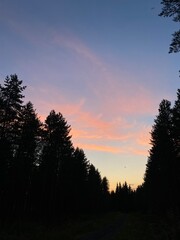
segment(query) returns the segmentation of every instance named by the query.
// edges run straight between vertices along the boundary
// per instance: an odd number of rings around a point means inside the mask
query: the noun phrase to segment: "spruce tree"
[[[178,89],[177,94],[177,98],[175,102],[174,106],[172,110],[173,114],[172,121],[172,136],[174,147],[174,151],[175,155],[174,157],[173,174],[173,188],[172,186],[173,191],[174,205],[175,211],[179,211],[179,215],[180,213],[180,203],[179,190],[178,186],[180,186],[180,89]]]
[[[109,182],[107,178],[105,177],[103,177],[102,180],[101,184],[102,186],[102,204],[103,210],[108,210],[110,207],[110,199],[109,186]]]
[[[91,164],[89,168],[88,177],[88,198],[89,210],[92,211],[97,211],[101,209],[102,205],[101,206],[102,200],[102,187],[101,183],[102,181],[101,176],[98,170],[98,169],[95,168],[93,164]]]
[[[21,134],[20,129],[20,124],[21,112],[23,105],[23,99],[24,97],[23,92],[26,87],[22,85],[22,81],[17,78],[19,77],[15,74],[13,75],[7,76],[4,82],[4,85],[0,85],[0,157],[1,155],[0,162],[0,188],[1,186],[0,195],[0,201],[4,203],[1,204],[2,208],[2,214],[4,213],[7,217],[13,214],[12,212],[14,209],[13,191],[14,187],[14,181],[12,173],[12,168],[14,163],[14,159],[17,152],[18,146],[18,140]]]
[[[87,159],[83,150],[77,147],[74,152],[73,157],[72,165],[73,169],[72,175],[73,179],[73,184],[69,190],[70,190],[72,194],[71,198],[73,203],[72,203],[74,210],[84,211],[86,207],[87,195],[87,182],[88,178],[89,162]]]
[[[0,104],[1,108],[0,113],[1,113],[0,118],[0,134],[1,138],[9,138],[7,139],[13,142],[14,142],[14,137],[16,136],[16,132],[18,129],[18,120],[19,122],[22,107],[24,95],[22,93],[26,87],[22,85],[22,81],[18,79],[18,77],[16,74],[14,75],[7,76],[4,82],[4,86],[0,85],[0,99],[1,97]]]
[[[20,133],[18,141],[18,147],[16,153],[14,157],[12,172],[14,180],[14,191],[15,193],[14,200],[16,200],[17,210],[17,215],[30,213],[31,206],[32,202],[32,191],[33,173],[35,168],[36,158],[36,150],[40,136],[40,130],[41,124],[40,120],[39,120],[31,102],[29,102],[24,106],[23,106],[21,111],[20,126]]]
[[[171,103],[167,100],[163,100],[160,104],[159,109],[159,113],[155,120],[155,124],[153,126],[151,133],[151,144],[152,146],[150,150],[144,179],[145,183],[144,184],[145,190],[147,194],[148,207],[150,211],[157,212],[162,212],[162,213],[166,211],[172,207],[172,171],[173,167],[174,151],[172,137],[172,116]]]
[[[58,208],[63,209],[67,203],[68,193],[70,182],[72,185],[72,179],[71,175],[72,169],[72,161],[73,153],[74,149],[71,140],[70,131],[70,127],[61,113],[56,113],[53,109],[48,116],[45,121],[45,133],[44,146],[42,154],[42,157],[39,168],[41,185],[40,183],[41,199],[40,206],[42,210],[46,212],[46,217],[49,218],[56,213]]]

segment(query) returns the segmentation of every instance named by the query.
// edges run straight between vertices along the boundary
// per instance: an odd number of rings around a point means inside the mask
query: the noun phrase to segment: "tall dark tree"
[[[177,100],[175,102],[174,106],[172,110],[173,114],[172,121],[172,135],[174,143],[175,151],[176,151],[176,155],[179,155],[180,151],[180,89],[178,89],[177,94]]]
[[[58,207],[64,207],[67,202],[69,188],[70,182],[72,185],[71,171],[72,173],[72,165],[71,165],[73,154],[74,149],[71,140],[70,131],[70,127],[61,113],[56,113],[53,109],[48,116],[45,121],[45,130],[46,136],[44,142],[44,148],[42,154],[42,159],[40,164],[41,186],[41,195],[43,203],[39,202],[41,206],[46,213],[46,217],[49,218],[51,215],[56,213]]]
[[[6,215],[8,215],[7,208],[10,209],[9,206],[6,208],[7,203],[7,199],[11,200],[10,197],[10,188],[12,188],[13,182],[10,172],[14,163],[14,158],[17,151],[18,145],[18,141],[20,134],[20,126],[21,112],[23,105],[23,99],[24,97],[23,92],[26,87],[22,85],[22,81],[18,79],[18,77],[16,74],[14,75],[7,76],[4,82],[4,86],[0,85],[0,157],[1,155],[0,164],[1,168],[0,169],[0,186],[1,184],[0,201],[4,201],[4,205],[1,203],[2,211],[6,212]]]
[[[16,141],[19,134],[18,129],[19,131],[19,123],[22,106],[24,97],[22,93],[26,86],[22,86],[22,81],[18,79],[17,75],[10,75],[12,76],[7,76],[4,82],[4,86],[0,85],[0,142],[1,142],[0,146],[0,150],[1,156],[5,157],[11,152],[15,153],[16,147]]]
[[[103,177],[102,180],[101,184],[102,186],[102,199],[103,209],[106,210],[110,209],[110,199],[109,186],[109,182],[107,178],[105,177]]]
[[[105,196],[109,194],[109,182],[107,178],[105,177],[103,177],[102,181],[101,185],[102,183],[102,192],[104,196],[105,194]]]
[[[144,180],[145,180],[144,186],[147,193],[148,206],[150,210],[155,212],[158,211],[164,212],[172,207],[172,182],[173,172],[172,172],[174,161],[174,151],[172,137],[172,117],[171,104],[168,100],[163,100],[160,104],[159,109],[159,113],[155,120],[155,124],[153,126],[151,133],[151,144],[152,146],[149,153],[150,153],[147,164],[146,169],[145,176]]]
[[[173,114],[172,121],[172,136],[174,147],[175,157],[173,169],[173,181],[174,179],[173,187],[174,193],[173,197],[174,197],[176,209],[177,207],[180,215],[180,205],[179,188],[176,186],[180,186],[180,89],[178,89],[177,94],[177,99],[172,110]]]
[[[0,133],[1,139],[6,137],[9,140],[13,141],[14,137],[16,134],[15,130],[18,130],[18,122],[20,118],[20,115],[22,107],[24,95],[22,93],[26,87],[22,85],[22,81],[18,79],[18,77],[16,74],[14,75],[7,76],[4,82],[4,86],[0,85],[0,108],[1,106],[0,113]]]
[[[88,179],[88,198],[89,210],[92,211],[96,211],[100,209],[101,209],[102,191],[102,187],[101,182],[102,182],[100,173],[99,172],[94,166],[92,163],[89,168]]]
[[[14,184],[13,183],[14,198],[13,196],[14,202],[16,199],[16,211],[18,215],[23,214],[30,212],[31,206],[32,190],[33,172],[35,167],[36,157],[36,150],[40,136],[40,128],[41,124],[39,120],[31,102],[29,102],[24,106],[23,106],[21,111],[20,128],[20,132],[18,142],[18,147],[15,154],[11,172]]]
[[[73,180],[71,188],[68,190],[70,190],[72,194],[71,198],[73,203],[72,204],[73,208],[77,211],[77,210],[81,211],[82,209],[83,211],[86,209],[87,193],[87,186],[88,188],[87,182],[88,178],[89,162],[86,157],[84,152],[82,149],[76,148],[73,155],[73,160],[72,164],[73,170],[72,174]]]

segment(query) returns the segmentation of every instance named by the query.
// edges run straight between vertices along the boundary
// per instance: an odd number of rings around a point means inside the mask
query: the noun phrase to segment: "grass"
[[[180,238],[180,229],[178,225],[178,223],[173,223],[172,219],[168,218],[165,219],[160,217],[151,215],[133,214],[128,214],[128,219],[125,226],[124,227],[121,232],[114,237],[114,240],[179,240]]]
[[[114,221],[118,218],[119,214],[113,213],[106,213],[108,214],[88,215],[82,215],[75,218],[67,218],[62,225],[62,223],[47,227],[46,225],[38,223],[32,223],[27,222],[19,224],[15,223],[0,232],[0,239],[3,240],[77,240],[89,233],[94,231],[98,231],[101,228],[103,228],[109,224],[109,222]]]
[[[45,225],[37,223],[28,223],[26,222],[20,225],[16,224],[9,226],[4,230],[0,231],[0,239],[3,240],[79,240],[93,232],[103,231],[103,228],[107,230],[110,225],[117,225],[110,237],[114,240],[179,240],[180,236],[177,236],[177,232],[176,230],[178,225],[174,226],[170,220],[148,215],[137,214],[133,213],[129,214],[116,213],[110,213],[98,215],[83,215],[76,218],[70,218],[65,220],[63,224],[57,224],[53,226],[47,228]],[[122,219],[124,221],[118,221]]]

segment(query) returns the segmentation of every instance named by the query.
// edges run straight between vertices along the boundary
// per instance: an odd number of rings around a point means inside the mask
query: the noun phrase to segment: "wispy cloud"
[[[76,37],[71,35],[67,36],[60,34],[56,32],[55,34],[54,32],[53,41],[54,43],[72,50],[73,51],[78,54],[82,56],[83,58],[88,60],[97,66],[101,68],[101,70],[106,70],[105,65],[95,53],[91,50],[77,38]]]
[[[51,85],[51,81],[60,77],[59,69],[54,69],[47,68],[44,55],[42,53],[42,61],[40,61],[37,71],[33,74],[33,78],[37,80],[36,86],[31,88],[31,92],[28,96],[33,96],[33,100],[37,109],[41,116],[41,119],[45,119],[49,111],[52,109],[59,111],[65,116],[72,126],[72,134],[75,145],[82,144],[80,147],[90,150],[109,152],[118,154],[130,152],[137,155],[146,155],[149,144],[149,135],[145,133],[150,129],[145,129],[142,123],[137,123],[136,119],[142,116],[150,115],[154,113],[154,100],[148,90],[137,82],[129,82],[126,76],[120,73],[114,72],[112,66],[106,64],[106,61],[91,49],[82,41],[77,37],[70,34],[63,34],[51,29],[47,29],[48,37],[44,38],[47,33],[40,34],[32,29],[28,29],[22,24],[10,21],[10,26],[33,44],[40,46],[42,43],[46,45],[47,49],[51,48],[68,51],[79,57],[79,63],[73,62],[76,70],[76,79],[86,69],[88,69],[88,81],[86,82],[88,95],[84,96],[76,95],[72,88],[68,89],[68,85],[64,87],[64,91],[55,86]],[[52,64],[59,61],[58,56],[48,55],[48,59],[52,59]],[[62,75],[59,80],[66,84]],[[41,70],[41,69],[46,69],[44,76]],[[42,83],[41,77],[46,80]],[[118,142],[123,143],[117,147]],[[71,96],[70,100],[67,96]],[[79,82],[79,87],[82,85]],[[81,69],[81,62],[83,66]],[[68,65],[65,67],[68,69]]]
[[[80,142],[79,143],[78,141],[77,146],[81,146],[83,149],[88,150],[98,151],[105,152],[109,152],[113,154],[116,153],[116,154],[119,153],[123,153],[124,151],[116,147],[103,145],[99,144],[99,145],[92,144],[88,144]]]
[[[125,117],[119,117],[117,113],[116,118],[112,117],[111,118],[107,117],[104,113],[98,114],[89,111],[86,104],[86,100],[82,98],[78,101],[73,103],[68,101],[67,96],[63,96],[63,93],[56,89],[50,88],[44,86],[44,89],[40,89],[41,95],[39,95],[33,100],[37,103],[35,105],[40,109],[41,115],[41,119],[44,120],[51,109],[55,109],[57,112],[61,112],[68,121],[72,126],[71,134],[75,145],[85,149],[86,150],[92,150],[106,152],[110,152],[114,154],[119,154],[124,153],[128,154],[131,153],[137,155],[142,155],[147,156],[147,150],[149,146],[149,135],[150,127],[138,122],[134,120],[129,120]],[[43,98],[44,94],[47,95],[53,95],[53,97],[50,101]]]
[[[81,41],[77,38],[73,36],[66,36],[56,33],[54,36],[54,43],[58,45],[62,46],[72,51],[76,54],[80,55],[82,61],[86,60],[90,62],[98,69],[95,76],[94,75],[89,84],[91,88],[90,90],[97,99],[97,100],[101,102],[101,107],[115,112],[116,114],[119,110],[122,114],[128,114],[132,115],[150,113],[154,110],[155,103],[150,92],[141,84],[137,82],[130,82],[120,71],[119,75],[115,74],[111,69],[111,67],[107,65],[103,59],[102,59],[89,48]]]

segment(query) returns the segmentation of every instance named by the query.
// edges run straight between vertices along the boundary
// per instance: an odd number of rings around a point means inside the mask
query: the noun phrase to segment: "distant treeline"
[[[59,221],[64,215],[83,213],[102,212],[110,210],[119,210],[124,212],[141,210],[145,212],[151,212],[164,213],[171,211],[179,214],[180,204],[179,192],[180,180],[180,91],[178,89],[177,99],[172,109],[169,101],[163,100],[160,105],[159,114],[156,119],[151,134],[151,142],[152,146],[148,160],[144,181],[145,182],[134,191],[126,182],[123,184],[118,183],[115,191],[109,192],[109,183],[106,177],[102,178],[99,171],[88,161],[83,150],[79,148],[74,148],[71,138],[70,132],[71,128],[61,113],[56,113],[53,109],[42,124],[31,102],[24,104],[23,100],[25,87],[17,75],[11,75],[6,77],[3,85],[0,85],[0,220],[2,224],[12,221],[27,220]]]

